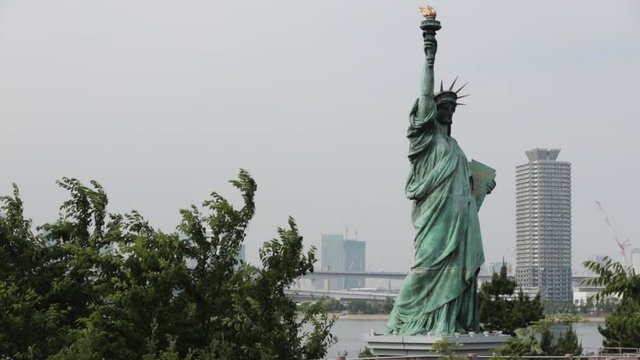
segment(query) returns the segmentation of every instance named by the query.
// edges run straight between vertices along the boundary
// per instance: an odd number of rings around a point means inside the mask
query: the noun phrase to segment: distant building
[[[635,248],[631,250],[631,264],[636,274],[640,274],[640,248]]]
[[[345,257],[345,272],[365,272],[366,250],[366,242],[352,239],[348,239],[343,242]],[[354,288],[365,288],[365,277],[349,277],[345,279],[345,288],[349,289]]]
[[[340,234],[321,234],[321,268],[323,271],[334,272],[341,272],[345,271],[345,255],[343,241],[344,243],[344,237]],[[332,290],[343,289],[345,288],[345,277],[336,277],[328,280],[328,289]]]
[[[507,274],[511,275],[512,273],[512,264],[504,262],[488,262],[490,263],[485,263],[481,268],[479,275],[492,276],[494,272],[495,273],[500,273],[503,264],[507,266]]]
[[[352,239],[345,240],[343,235],[335,234],[322,234],[321,239],[321,270],[331,272],[364,272],[366,261],[366,242]],[[322,283],[317,282],[315,287],[319,289],[326,288],[330,290],[338,290],[350,288],[361,288],[365,287],[365,277],[334,277]]]
[[[538,148],[525,152],[530,162],[516,166],[516,280],[521,287],[537,288],[543,300],[572,301],[571,272],[571,163],[563,161],[557,161],[560,149],[542,149]]]

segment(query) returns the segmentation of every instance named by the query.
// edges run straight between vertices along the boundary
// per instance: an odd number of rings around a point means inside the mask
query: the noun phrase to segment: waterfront
[[[338,342],[331,347],[328,352],[327,359],[335,359],[338,353],[348,352],[348,358],[355,358],[365,345],[362,339],[363,335],[368,333],[372,330],[378,332],[382,332],[387,320],[378,318],[374,319],[356,319],[340,318],[335,323],[332,329],[332,334],[338,338]],[[582,346],[585,351],[590,351],[601,346],[602,342],[602,338],[597,329],[598,325],[602,325],[602,322],[595,321],[583,322],[575,324],[574,327],[579,338],[582,342]]]

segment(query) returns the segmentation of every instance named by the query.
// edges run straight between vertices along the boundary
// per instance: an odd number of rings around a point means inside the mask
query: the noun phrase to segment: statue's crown
[[[466,83],[457,90],[454,91],[453,89],[457,80],[457,76],[451,85],[448,90],[444,90],[443,82],[441,80],[440,90],[434,97],[437,105],[442,103],[451,102],[457,105],[464,105],[466,104],[458,103],[457,100],[468,96],[470,94],[462,95],[458,96],[458,93],[468,84]]]

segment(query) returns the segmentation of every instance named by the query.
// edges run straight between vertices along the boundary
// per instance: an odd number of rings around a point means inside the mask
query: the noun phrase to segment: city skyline
[[[227,181],[236,177],[239,169],[246,168],[257,180],[256,214],[247,231],[246,260],[258,264],[258,246],[275,236],[291,214],[296,220],[307,247],[318,246],[321,233],[341,233],[346,226],[358,227],[359,236],[367,240],[367,268],[402,272],[410,268],[414,230],[409,219],[411,203],[402,192],[408,171],[406,130],[408,113],[418,93],[423,52],[418,9],[425,1],[394,2],[375,0],[363,4],[332,0],[310,4],[292,0],[276,2],[149,1],[88,3],[80,0],[41,1],[1,1],[0,6],[0,116],[3,124],[3,140],[0,144],[0,195],[10,194],[13,181],[21,188],[27,216],[37,224],[55,221],[59,205],[68,197],[54,182],[64,176],[99,181],[109,194],[109,212],[140,211],[153,227],[173,232],[180,219],[179,209],[203,202],[213,190],[239,204],[241,198]],[[432,1],[441,23],[436,75],[449,84],[457,75],[471,95],[455,112],[452,134],[467,156],[497,169],[497,187],[484,203],[480,215],[486,261],[512,260],[515,249],[515,181],[512,169],[522,161],[522,151],[535,147],[561,148],[573,165],[573,269],[580,274],[582,260],[600,253],[620,261],[620,252],[593,201],[601,201],[621,237],[640,247],[640,231],[635,226],[635,183],[640,174],[636,159],[640,149],[635,137],[640,110],[635,104],[636,85],[640,80],[640,31],[639,2],[566,1],[455,3]],[[491,13],[491,22],[477,14]]]

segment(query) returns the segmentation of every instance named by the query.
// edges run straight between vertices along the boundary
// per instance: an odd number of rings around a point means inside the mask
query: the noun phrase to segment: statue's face
[[[448,103],[442,103],[437,107],[436,120],[441,124],[448,125],[452,123],[452,118],[455,111],[456,107],[455,103],[451,103],[447,102]]]

